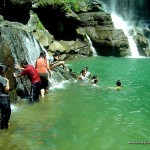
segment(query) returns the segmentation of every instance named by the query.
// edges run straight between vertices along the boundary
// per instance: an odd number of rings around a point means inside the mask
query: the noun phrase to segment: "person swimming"
[[[97,76],[93,76],[91,79],[91,83],[94,84],[96,84],[97,86],[98,81],[98,77]]]
[[[96,75],[91,78],[91,82],[92,86],[100,87],[98,85],[98,83],[99,81],[97,76]]]
[[[122,86],[122,84],[120,80],[118,80],[117,79],[116,84],[115,90],[120,90]]]
[[[84,67],[83,69],[85,72],[85,77],[87,78],[91,78],[92,75],[91,74],[88,70],[88,67]]]
[[[80,81],[87,81],[87,77],[84,75],[86,75],[86,71],[84,70],[82,70],[80,75],[77,80]]]

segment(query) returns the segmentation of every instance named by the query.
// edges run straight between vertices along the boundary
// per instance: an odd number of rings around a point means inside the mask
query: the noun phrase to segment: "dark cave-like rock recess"
[[[38,16],[44,27],[53,35],[56,40],[75,40],[76,38],[76,33],[77,23],[72,20],[66,18],[64,13],[59,9],[53,9],[49,7],[45,8],[40,8],[32,10],[38,15]]]
[[[28,21],[30,16],[29,15],[29,11],[28,10],[16,9],[5,9],[4,11],[4,9],[0,11],[0,14],[4,16],[4,19],[12,22],[19,22],[25,25],[26,25]]]
[[[21,5],[19,4],[14,4],[9,0],[0,0],[1,1],[0,4],[0,15],[2,15],[6,21],[7,20],[13,22],[19,22],[25,25],[25,23],[26,25],[28,21],[30,16],[29,13],[32,6],[32,5],[33,4],[28,2]]]

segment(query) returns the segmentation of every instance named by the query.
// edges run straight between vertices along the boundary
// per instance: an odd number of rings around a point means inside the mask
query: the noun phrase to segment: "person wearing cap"
[[[8,122],[10,118],[11,114],[10,99],[10,98],[8,94],[10,88],[9,85],[9,81],[5,76],[6,66],[4,65],[0,65],[0,104],[1,114],[0,129],[7,129],[8,127]]]

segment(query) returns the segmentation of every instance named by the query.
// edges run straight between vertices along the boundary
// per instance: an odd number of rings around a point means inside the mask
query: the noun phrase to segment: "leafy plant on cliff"
[[[55,5],[53,6],[58,5],[64,4],[62,5],[69,7],[73,10],[77,12],[81,10],[82,7],[82,10],[85,5],[85,3],[86,3],[90,0],[40,0],[38,1],[39,5],[44,6],[51,5]]]
[[[44,27],[42,23],[40,22],[42,21],[38,21],[37,25],[37,29],[42,30],[44,30]]]
[[[45,29],[43,25],[39,19],[37,15],[38,14],[33,13],[32,16],[33,14],[36,19],[37,20],[36,29],[40,30],[44,30]]]

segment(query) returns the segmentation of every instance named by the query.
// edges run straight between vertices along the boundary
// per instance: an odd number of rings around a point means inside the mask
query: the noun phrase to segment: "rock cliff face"
[[[67,46],[62,44],[65,43],[61,42],[62,46],[63,46],[67,53],[76,55],[76,51],[74,54],[73,50],[77,49],[79,50],[77,54],[83,54],[87,56],[91,56],[92,52],[89,46],[88,46],[84,48],[84,46],[89,45],[87,40],[86,35],[88,35],[93,43],[93,45],[96,49],[99,55],[108,56],[116,56],[121,57],[129,55],[129,48],[128,41],[122,30],[116,30],[113,25],[110,14],[107,13],[102,10],[102,4],[96,1],[92,1],[91,3],[87,3],[84,8],[86,8],[87,9],[82,9],[82,8],[77,12],[70,9],[65,9],[65,6],[61,5],[55,9],[53,9],[50,5],[45,8],[37,8],[33,10],[33,11],[37,13],[40,19],[45,25],[46,29],[55,37],[53,38],[59,41],[65,41],[66,45],[67,43],[68,39],[70,41],[74,41],[73,45],[70,45],[70,42],[68,42],[69,46],[68,48]],[[46,10],[46,14],[49,16],[49,20],[47,17],[47,19],[43,17],[45,12]],[[49,46],[49,52],[53,51],[50,45]],[[74,43],[79,43],[75,45],[74,47]]]
[[[108,56],[115,56],[119,57],[126,56],[130,54],[129,51],[128,39],[127,38],[124,34],[122,30],[116,30],[113,25],[110,14],[108,14],[104,12],[90,12],[88,13],[83,13],[79,14],[80,19],[81,17],[80,26],[80,30],[83,32],[82,30],[84,29],[86,34],[88,34],[90,37],[92,41],[94,46],[97,50],[97,52],[99,55]]]
[[[34,67],[36,59],[38,58],[41,51],[44,50],[42,47],[30,32],[28,32],[28,28],[25,26],[21,24],[17,24],[6,21],[2,23],[1,22],[0,33],[1,31],[0,42],[0,51],[1,53],[0,62],[6,65],[8,69],[6,73],[6,75],[10,81],[10,86],[11,90],[10,92],[11,100],[15,100],[17,99],[17,95],[22,98],[26,98],[29,96],[30,90],[30,82],[27,77],[14,78],[13,75],[14,72],[18,73],[21,71],[15,69],[15,64],[21,65],[20,64],[23,60],[27,60],[28,63],[33,65]],[[52,78],[51,82],[51,86],[64,80],[68,80],[74,78],[76,78],[76,75],[68,71],[66,71],[60,68],[61,69],[55,69],[51,78]]]
[[[61,49],[62,53],[66,55],[65,59],[69,58],[87,56],[92,56],[92,50],[87,39],[87,34],[90,38],[99,55],[108,56],[112,56],[123,57],[129,55],[129,47],[127,39],[122,30],[116,30],[113,25],[110,14],[104,12],[102,8],[102,4],[98,1],[85,2],[83,1],[76,3],[78,9],[73,8],[69,3],[67,6],[63,3],[59,3],[53,4],[47,2],[46,0],[41,3],[41,1],[21,0],[22,1],[17,0],[13,1],[14,0],[8,0],[2,10],[2,14],[5,20],[16,21],[28,26],[30,31],[35,37],[47,50],[51,54],[57,49]],[[53,44],[57,42],[59,44]],[[11,14],[13,15],[6,15]]]

